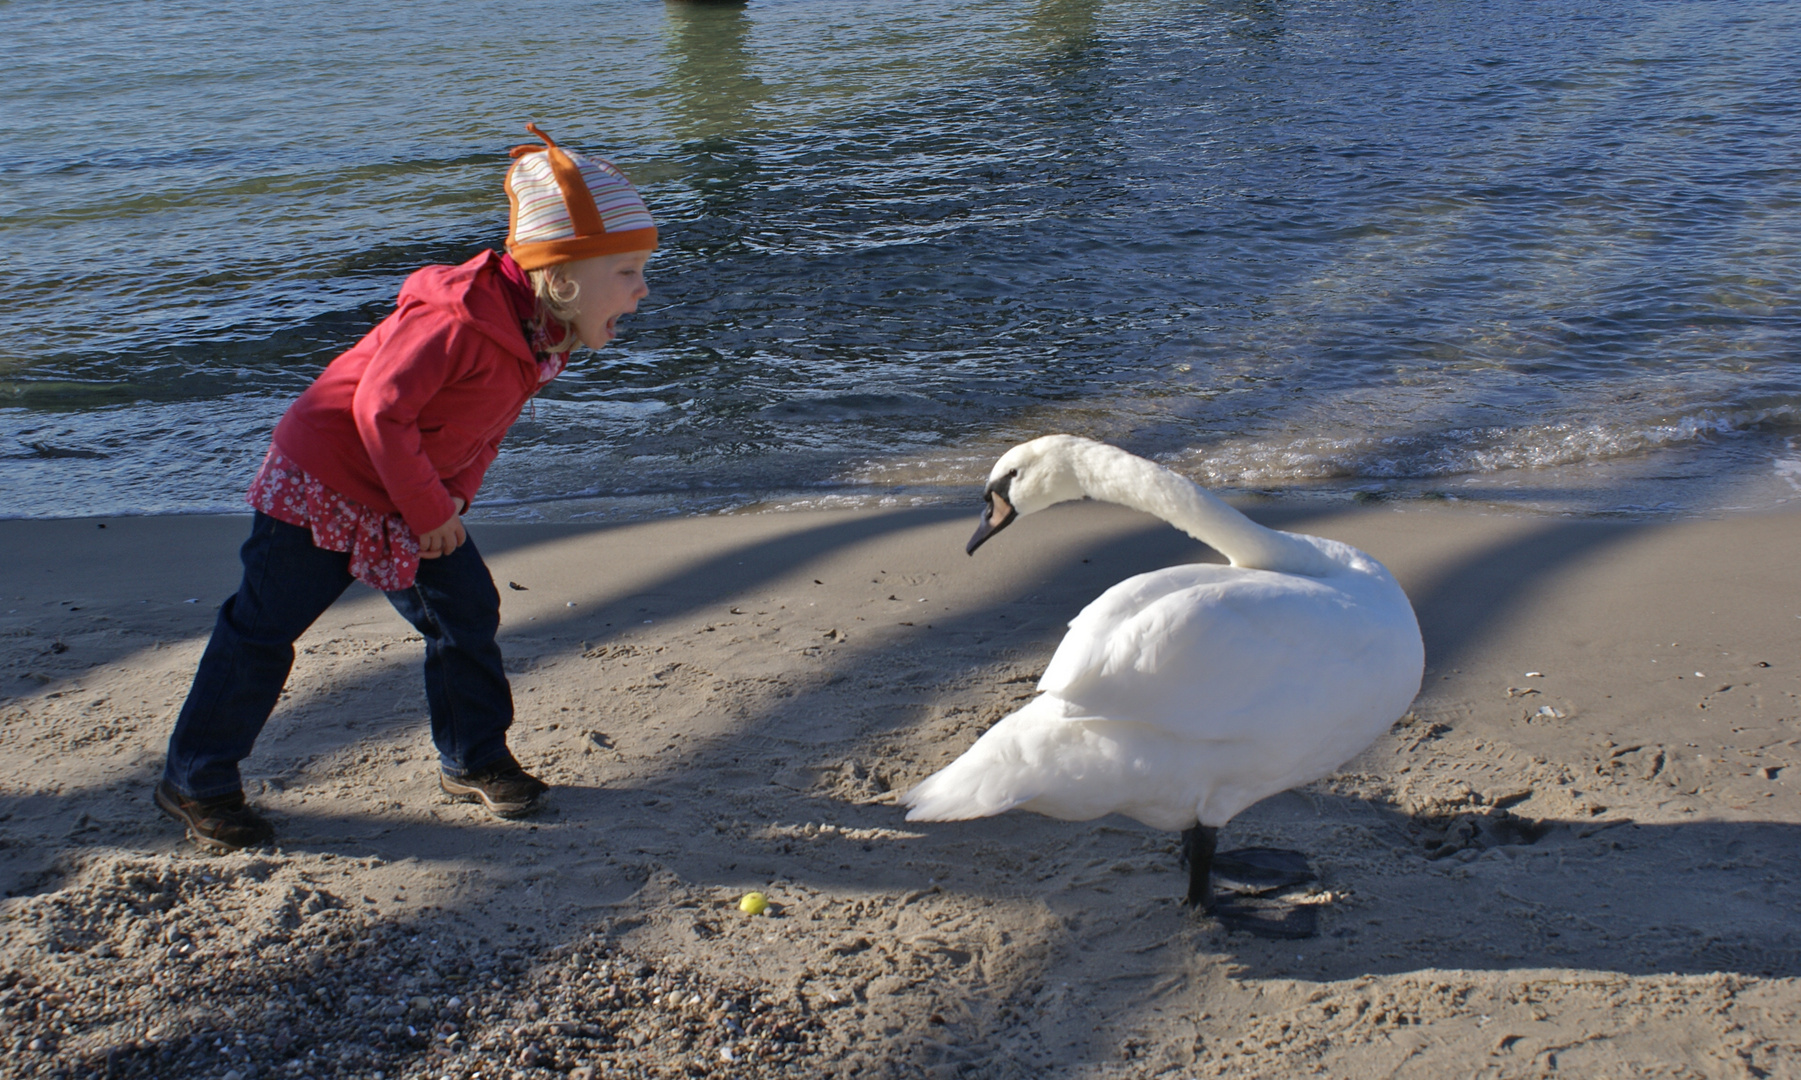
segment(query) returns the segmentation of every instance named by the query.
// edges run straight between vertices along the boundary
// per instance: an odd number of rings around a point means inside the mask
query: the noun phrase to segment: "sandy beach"
[[[556,785],[551,809],[531,822],[498,822],[438,794],[413,631],[376,594],[358,586],[304,638],[289,690],[245,770],[251,797],[278,825],[277,848],[229,856],[203,855],[150,802],[164,743],[220,600],[235,587],[242,516],[0,522],[0,743],[9,762],[0,793],[0,1076],[384,1077],[720,1076],[1149,1077],[1801,1077],[1801,520],[1792,515],[1650,524],[1488,514],[1455,505],[1240,504],[1263,523],[1347,540],[1387,563],[1414,599],[1428,646],[1426,684],[1411,713],[1336,776],[1252,807],[1221,839],[1305,850],[1319,873],[1320,935],[1298,942],[1235,935],[1183,908],[1175,837],[1120,818],[1069,824],[1025,814],[951,825],[910,825],[893,801],[1026,698],[1072,614],[1128,574],[1212,554],[1151,518],[1091,503],[1054,508],[965,557],[976,508],[743,514],[594,527],[472,524],[500,587],[520,760]],[[760,917],[736,908],[749,889],[773,901]]]

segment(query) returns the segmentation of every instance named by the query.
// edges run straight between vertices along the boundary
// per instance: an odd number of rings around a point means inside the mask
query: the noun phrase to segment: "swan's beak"
[[[984,496],[985,505],[978,528],[968,543],[965,551],[970,555],[990,537],[1008,525],[1017,517],[1017,512],[1007,499],[1010,477],[1004,477],[998,484],[991,486]]]

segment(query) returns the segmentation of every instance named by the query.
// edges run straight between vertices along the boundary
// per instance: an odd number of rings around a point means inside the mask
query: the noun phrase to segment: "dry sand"
[[[246,771],[251,795],[278,823],[279,848],[222,858],[198,853],[150,803],[163,745],[220,598],[234,588],[243,517],[0,523],[0,946],[0,1075],[470,1076],[596,1075],[1098,1077],[1801,1076],[1801,521],[1792,516],[1649,525],[1485,515],[1453,507],[1249,508],[1264,522],[1350,541],[1388,563],[1414,598],[1428,643],[1426,686],[1412,713],[1338,776],[1252,807],[1225,831],[1225,845],[1273,843],[1309,851],[1320,874],[1321,935],[1298,943],[1234,935],[1182,908],[1174,837],[1118,818],[1072,825],[1023,814],[954,825],[909,826],[892,800],[1028,696],[1068,617],[1120,577],[1211,553],[1149,518],[1086,503],[1028,518],[967,559],[973,513],[926,510],[735,515],[602,528],[474,525],[501,589],[520,758],[557,785],[552,810],[528,824],[493,821],[436,793],[414,634],[376,595],[359,587],[303,639],[293,681]],[[756,918],[735,907],[754,888],[776,905]]]

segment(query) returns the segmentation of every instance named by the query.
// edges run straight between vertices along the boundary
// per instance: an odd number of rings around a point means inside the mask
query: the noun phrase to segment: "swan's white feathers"
[[[1419,687],[1424,652],[1410,603],[1383,566],[1352,547],[1322,538],[1270,533],[1208,496],[1173,523],[1197,533],[1227,514],[1244,547],[1239,565],[1195,564],[1168,568],[1122,580],[1076,615],[1039,683],[1040,696],[994,725],[966,753],[904,795],[909,820],[957,820],[1023,808],[1070,821],[1117,812],[1163,829],[1222,825],[1251,802],[1324,775],[1363,749],[1404,712]],[[1064,437],[1010,452],[1003,460],[1043,472],[1046,457],[1093,455],[1130,479],[1118,450]],[[1301,572],[1256,569],[1242,564],[1257,556],[1287,560]],[[1171,473],[1150,480],[1169,499]],[[1062,496],[1062,481],[1054,476],[1037,481]],[[1131,493],[1113,490],[1106,497],[1131,504]]]
[[[1117,584],[1074,618],[1038,687],[1071,703],[1080,715],[1141,719],[1179,734],[1232,739],[1285,721],[1271,709],[1295,711],[1296,724],[1304,724],[1316,708],[1329,709],[1385,647],[1386,615],[1334,581],[1196,564],[1142,574]]]
[[[956,762],[908,793],[909,820],[948,820],[991,815],[1018,807],[1073,821],[1118,812],[1159,828],[1180,829],[1197,823],[1221,824],[1258,798],[1322,776],[1364,747],[1403,711],[1418,685],[1419,658],[1391,648],[1393,619],[1412,615],[1359,597],[1354,575],[1319,580],[1201,563],[1138,575],[1115,586],[1076,616],[1039,684],[1042,695],[999,722]]]

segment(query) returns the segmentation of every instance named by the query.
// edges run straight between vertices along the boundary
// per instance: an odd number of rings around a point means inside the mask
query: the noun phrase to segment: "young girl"
[[[536,390],[560,373],[576,343],[598,350],[615,335],[616,322],[648,294],[642,270],[658,240],[651,216],[625,175],[604,160],[565,152],[533,124],[526,125],[546,145],[517,147],[504,184],[512,207],[504,256],[487,250],[460,266],[427,266],[408,277],[393,313],[329,366],[285,413],[247,498],[256,509],[251,536],[241,550],[245,571],[239,592],[225,601],[170,740],[164,777],[155,790],[156,803],[205,846],[225,851],[268,841],[274,830],[244,799],[238,763],[249,754],[280,694],[294,659],[293,643],[356,578],[380,590],[426,640],[425,685],[443,792],[507,818],[532,813],[548,786],[523,770],[505,744],[514,706],[498,647],[499,595],[461,520],[506,432]]]

